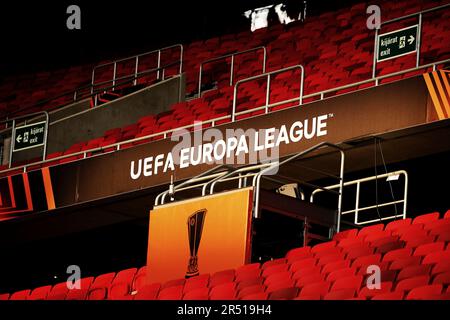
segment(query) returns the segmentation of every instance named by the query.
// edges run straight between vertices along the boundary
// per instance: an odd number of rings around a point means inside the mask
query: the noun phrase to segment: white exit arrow
[[[20,134],[16,139],[17,142],[20,143],[22,139],[22,137]]]
[[[412,35],[411,34],[408,40],[408,42],[410,45],[415,41],[415,37]]]

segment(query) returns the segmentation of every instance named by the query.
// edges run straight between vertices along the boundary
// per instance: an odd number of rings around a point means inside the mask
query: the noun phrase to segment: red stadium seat
[[[413,288],[408,294],[406,298],[408,300],[433,300],[435,296],[440,295],[442,291],[442,285],[438,284],[433,284],[435,285],[430,285]]]
[[[183,292],[186,293],[192,290],[208,287],[210,275],[208,274],[203,274],[205,275],[201,275],[187,279],[185,282]]]
[[[430,222],[435,221],[439,219],[439,212],[434,212],[432,213],[421,215],[417,217],[413,220],[412,224],[425,224]]]
[[[22,290],[14,293],[10,296],[9,300],[26,300],[28,299],[31,292],[31,290],[27,289],[26,290]]]
[[[372,300],[402,300],[404,295],[404,293],[399,291],[395,291],[393,292],[380,294],[373,297]]]
[[[343,289],[354,289],[356,292],[360,290],[362,283],[363,277],[359,275],[357,276],[347,276],[336,280],[333,284],[330,290],[330,292],[331,292]]]
[[[141,267],[137,272],[134,278],[132,287],[132,291],[138,291],[139,289],[145,285],[146,279],[146,271],[147,267],[145,266],[143,267]]]
[[[247,272],[256,270],[260,270],[260,264],[258,263],[251,263],[253,264],[244,265],[240,267],[235,270],[236,277],[237,277],[243,272]]]
[[[434,275],[445,272],[450,271],[450,260],[446,260],[448,261],[445,261],[434,264],[432,269],[431,274]]]
[[[412,221],[412,219],[410,218],[406,218],[408,219],[396,220],[391,222],[386,225],[385,230],[387,230],[391,231],[395,233],[395,231],[404,227],[407,226],[411,225]]]
[[[236,282],[240,282],[247,281],[255,279],[260,278],[261,272],[262,271],[258,268],[259,269],[252,269],[239,272],[239,274],[236,270],[236,276],[234,281]]]
[[[378,238],[374,240],[369,242],[371,247],[379,249],[382,245],[383,246],[391,244],[395,244],[399,242],[399,236],[385,236],[387,237]]]
[[[431,270],[431,266],[429,265],[418,265],[414,266],[410,266],[403,269],[398,273],[397,277],[397,281],[400,281],[404,279],[420,276],[425,275],[429,275]]]
[[[428,285],[430,281],[429,276],[423,275],[425,276],[419,276],[403,280],[398,282],[395,288],[395,291],[409,291],[412,289],[416,287]]]
[[[349,260],[354,260],[359,257],[371,255],[374,253],[375,249],[370,247],[366,244],[362,244],[364,245],[359,245],[353,246],[346,248],[344,248],[344,253],[346,253],[346,259]]]
[[[161,286],[158,282],[154,284],[146,285],[140,288],[136,295],[134,295],[134,300],[156,300],[158,296],[158,294],[161,288]]]
[[[319,295],[322,297],[326,295],[330,289],[331,283],[323,281],[311,284],[305,285],[301,290],[299,297],[306,296],[310,296]]]
[[[401,237],[409,233],[419,235],[423,234],[423,235],[427,234],[424,232],[423,224],[413,224],[399,228],[392,232],[393,235],[400,235]]]
[[[404,258],[410,257],[412,253],[412,249],[408,248],[403,248],[405,249],[399,249],[391,251],[385,254],[382,260],[383,261],[391,262],[392,261]]]
[[[0,301],[5,301],[9,299],[9,294],[0,294]]]
[[[116,275],[115,273],[108,273],[99,276],[94,280],[89,289],[88,296],[88,300],[103,300],[107,299],[108,293],[108,291],[112,283],[112,282]]]
[[[311,253],[316,254],[329,249],[336,247],[337,243],[336,241],[331,241],[323,243],[322,243],[315,246],[311,249]]]
[[[262,268],[260,269],[264,271],[265,269],[273,267],[281,264],[283,265],[287,263],[287,262],[286,258],[279,258],[281,259],[277,259],[265,262],[261,267]]]
[[[358,233],[358,229],[348,229],[350,230],[343,231],[338,233],[333,236],[333,240],[340,242],[343,240],[347,239],[351,239],[356,237]]]
[[[444,251],[440,251],[427,254],[423,259],[422,264],[434,264],[442,262],[449,261],[450,259],[450,250],[442,250]]]
[[[252,278],[254,279],[244,280],[246,281],[237,282],[237,285],[236,290],[238,290],[238,291],[250,286],[258,285],[262,285],[264,283],[264,279],[262,278]]]
[[[325,265],[333,262],[344,261],[345,257],[345,254],[343,253],[332,253],[334,254],[330,254],[323,256],[318,260],[317,265],[319,266],[323,266]]]
[[[364,239],[362,238],[358,238],[354,237],[356,238],[349,238],[343,239],[339,241],[338,246],[339,247],[343,248],[345,250],[346,248],[358,245],[364,245]]]
[[[274,291],[269,294],[268,299],[269,300],[291,300],[297,297],[297,296],[299,292],[299,288],[293,287],[289,287],[291,288],[285,288]]]
[[[48,295],[51,290],[52,287],[50,286],[45,286],[34,289],[33,291],[32,291],[27,300],[46,300]]]
[[[450,219],[450,210],[447,210],[447,211],[444,216],[444,219]]]
[[[299,287],[303,287],[307,285],[312,284],[319,282],[323,282],[325,280],[325,276],[319,273],[314,273],[316,274],[311,274],[299,277],[293,276],[293,280],[296,280],[296,286]]]
[[[350,261],[348,260],[341,260],[343,261],[332,262],[327,264],[322,267],[321,273],[326,275],[327,274],[331,273],[331,272],[345,268],[349,268],[350,266]]]
[[[326,278],[327,281],[333,282],[341,278],[344,278],[354,276],[356,273],[356,269],[353,267],[346,267],[348,268],[344,268],[340,269],[330,272]]]
[[[286,272],[288,271],[290,266],[289,265],[284,263],[285,264],[281,264],[273,265],[265,269],[263,269],[262,273],[262,277],[265,278],[267,278],[275,274]]]
[[[448,271],[436,275],[433,280],[432,283],[433,284],[441,284],[447,287],[450,285],[450,271]]]
[[[271,292],[295,286],[296,282],[294,279],[286,278],[282,279],[280,279],[269,284],[266,284],[267,287],[266,290],[267,293],[271,293]]]
[[[161,290],[164,290],[162,289],[178,286],[184,286],[186,279],[182,278],[178,278],[180,279],[175,279],[167,281],[161,285]]]
[[[209,294],[211,300],[232,300],[236,299],[236,287],[235,283],[228,283],[220,285],[219,285],[211,289],[210,293]]]
[[[209,288],[205,288],[200,288],[192,290],[184,294],[183,299],[184,300],[208,300],[209,298]]]
[[[67,283],[65,282],[61,283],[59,283],[54,286],[53,287],[50,291],[47,296],[47,300],[64,300],[69,290],[67,287]]]
[[[369,289],[369,287],[365,286],[363,286],[360,290],[358,294],[358,296],[363,297],[366,299],[371,298],[378,295],[391,292],[392,286],[393,288],[393,283],[389,281],[387,282],[382,282],[380,283],[380,287],[378,290],[377,288]]]
[[[268,298],[268,294],[264,292],[257,292],[259,293],[255,293],[247,295],[242,297],[241,300],[267,300]]]
[[[375,252],[376,253],[384,255],[392,251],[404,248],[404,242],[400,241],[395,241],[393,242],[389,242],[382,245],[376,247]]]
[[[362,228],[358,233],[358,237],[364,237],[371,234],[384,230],[384,225],[382,224],[378,224],[374,225]]]
[[[266,288],[266,286],[261,284],[257,284],[259,285],[254,285],[246,287],[241,289],[238,294],[238,298],[241,299],[242,297],[250,295],[250,294],[261,293],[265,292]]]
[[[371,255],[359,257],[353,261],[352,265],[350,266],[357,268],[364,266],[371,265],[379,265],[379,264],[381,261],[381,255],[379,254],[375,254]]]
[[[314,257],[317,259],[319,259],[326,256],[329,256],[342,254],[342,248],[338,247],[334,247],[330,248],[321,250],[318,252],[314,253]]]
[[[310,251],[311,251],[311,247],[307,246],[305,246],[305,247],[293,249],[289,251],[286,255],[286,259],[287,259],[289,263],[293,263],[295,261],[305,259],[311,257],[312,255]]]
[[[116,276],[112,282],[109,291],[108,298],[114,300],[120,300],[126,297],[130,296],[132,289],[132,285],[134,277],[137,271],[137,268],[131,268],[118,272]]]
[[[182,284],[177,286],[173,286],[162,289],[160,291],[158,295],[158,300],[181,300],[183,295],[183,288]]]
[[[314,267],[316,266],[317,262],[318,261],[314,258],[309,258],[293,262],[290,267],[290,271],[294,273],[300,270],[309,268]]]
[[[390,264],[389,269],[390,270],[398,270],[403,269],[410,266],[415,266],[420,265],[421,261],[421,257],[419,256],[409,256],[411,257],[402,258],[395,260]]]
[[[212,288],[218,285],[231,282],[235,279],[235,271],[231,269],[227,270],[215,273],[216,274],[211,275],[209,285]]]
[[[66,296],[65,300],[86,300],[89,290],[91,285],[94,280],[94,277],[88,277],[86,278],[82,278],[80,281],[80,289],[76,288],[69,290]]]
[[[421,245],[417,247],[414,251],[413,255],[422,257],[427,255],[427,254],[444,250],[445,246],[445,243],[443,242],[436,242],[434,243],[430,243]]]
[[[348,300],[354,298],[356,293],[355,289],[342,289],[340,290],[334,291],[329,293],[324,296],[324,300]]]
[[[418,235],[417,237],[410,239],[406,242],[406,246],[404,247],[411,248],[416,248],[422,245],[424,245],[432,243],[435,241],[435,236],[427,235]]]
[[[282,281],[290,280],[292,276],[291,272],[287,271],[281,271],[283,272],[274,273],[269,276],[266,278],[265,279],[264,283],[266,286],[270,286],[271,284],[276,283]]]

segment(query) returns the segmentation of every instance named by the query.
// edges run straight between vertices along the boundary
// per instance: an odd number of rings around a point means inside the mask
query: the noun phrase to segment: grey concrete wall
[[[89,109],[90,107],[90,98],[82,100],[57,109],[49,112],[49,119],[50,123],[57,120],[76,114]],[[43,147],[38,147],[34,149],[30,149],[14,153],[13,158],[13,164],[24,160],[37,159],[42,159]],[[4,137],[4,151],[2,160],[2,164],[7,164],[9,160],[10,145],[11,129],[5,129],[0,132],[0,136]],[[38,116],[31,119],[27,119],[27,123],[33,123],[42,121],[46,121],[44,116]],[[20,120],[16,123],[16,126],[24,125],[24,121]]]
[[[113,128],[122,127],[134,123],[143,116],[167,111],[172,104],[180,101],[184,101],[185,93],[185,77],[182,75],[141,90],[129,95],[98,107],[87,110],[68,117],[51,122],[49,132],[47,154],[66,150],[72,145],[78,142],[87,141],[102,136],[105,131]]]

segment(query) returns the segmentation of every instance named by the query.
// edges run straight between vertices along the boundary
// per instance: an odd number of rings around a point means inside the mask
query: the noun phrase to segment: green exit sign
[[[418,24],[413,26],[378,35],[377,44],[378,49],[377,56],[377,60],[378,62],[387,60],[402,56],[416,52],[417,50]]]
[[[43,145],[45,140],[46,128],[46,121],[42,122],[36,123],[15,128],[15,131],[13,139],[13,151],[15,152],[37,147]]]

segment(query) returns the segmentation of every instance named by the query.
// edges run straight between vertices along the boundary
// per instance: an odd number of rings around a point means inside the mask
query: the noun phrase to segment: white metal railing
[[[207,195],[207,190],[209,185],[209,194],[214,194],[214,189],[217,184],[227,182],[234,181],[238,180],[238,188],[247,187],[247,181],[249,178],[253,178],[260,172],[268,167],[272,167],[273,163],[262,163],[264,164],[247,165],[249,166],[242,167],[215,179],[211,180],[208,184],[204,185],[202,192],[202,195]]]
[[[169,194],[172,198],[176,192],[179,192],[189,190],[202,187],[210,181],[227,174],[229,172],[234,169],[229,166],[225,165],[221,165],[221,166],[213,168],[202,173],[194,177],[175,186],[174,186],[172,180],[169,189],[157,195],[155,199],[155,206],[161,205],[165,203],[165,199]]]
[[[226,54],[222,56],[209,59],[200,63],[199,72],[198,96],[201,97],[202,90],[201,90],[203,70],[203,67],[207,64],[227,59],[227,58],[231,58],[230,69],[230,86],[234,85],[233,84],[234,78],[234,71],[235,57],[241,55],[247,54],[251,52],[256,52],[262,50],[263,54],[262,73],[265,73],[266,67],[267,55],[267,51],[265,46],[261,46],[250,49],[236,52],[232,53]]]
[[[424,14],[448,8],[450,8],[450,3],[447,4],[428,9],[389,20],[381,23],[381,26],[394,23],[403,20],[411,18],[418,17],[418,35],[416,45],[416,69],[420,64],[420,51],[421,47],[422,27],[422,19]],[[375,29],[375,33],[374,50],[373,64],[372,77],[375,78],[376,76],[376,71],[378,51],[378,41],[379,29]]]
[[[335,187],[340,191],[335,192],[338,196],[337,211],[337,216],[336,229],[338,233],[340,231],[341,217],[342,205],[344,181],[345,154],[343,149],[336,145],[328,142],[324,142],[316,145],[310,148],[298,153],[285,159],[280,162],[276,162],[270,163],[270,166],[260,171],[253,179],[253,185],[255,189],[254,196],[254,210],[253,214],[255,218],[259,218],[259,202],[260,194],[261,180],[265,175],[273,172],[279,168],[287,164],[300,159],[306,155],[311,153],[322,148],[327,147],[335,149],[339,152],[340,156],[339,175],[335,177],[340,181]],[[334,190],[324,188],[320,188],[319,190],[333,192],[333,194]]]
[[[140,54],[120,59],[110,62],[98,65],[94,67],[92,72],[91,87],[92,94],[94,89],[95,85],[99,85],[95,83],[95,74],[96,70],[103,68],[108,67],[112,65],[113,69],[112,79],[107,81],[102,82],[102,84],[107,83],[111,83],[114,87],[117,80],[117,64],[123,62],[133,60],[135,61],[134,74],[135,79],[133,84],[136,85],[137,78],[139,66],[139,60],[146,56],[157,55],[157,67],[154,69],[158,69],[161,67],[161,56],[162,52],[176,48],[179,48],[180,52],[179,65],[179,73],[182,74],[183,60],[183,44],[176,44],[170,46],[158,49]],[[160,80],[160,71],[158,70],[157,73],[157,79]]]
[[[340,215],[354,214],[354,225],[363,225],[402,217],[404,220],[406,217],[408,188],[408,175],[406,171],[403,170],[397,171],[379,175],[346,182],[343,184],[343,188],[356,185],[355,208],[350,210],[342,211]],[[399,176],[404,176],[404,189],[403,198],[398,200],[393,199],[393,201],[378,203],[374,205],[360,207],[361,184],[372,181],[386,178],[387,182],[392,176],[398,180]],[[381,217],[377,219],[362,221],[359,220],[361,212],[396,205],[398,204],[403,204],[402,214],[396,214],[389,216]],[[309,202],[313,203],[316,194],[325,191],[321,189],[317,189],[312,192]],[[324,188],[327,190],[333,190],[339,188],[341,185],[332,185]]]
[[[303,92],[304,78],[304,67],[301,65],[296,65],[285,68],[279,69],[274,71],[251,77],[237,81],[234,87],[233,101],[232,110],[232,122],[236,121],[235,120],[236,114],[236,109],[238,88],[240,84],[263,78],[266,78],[267,83],[266,88],[266,103],[264,107],[265,109],[265,113],[268,113],[270,102],[270,97],[271,77],[274,75],[298,69],[301,71],[300,82],[300,86],[299,97],[294,101],[299,101],[299,105],[303,104],[302,103]]]

